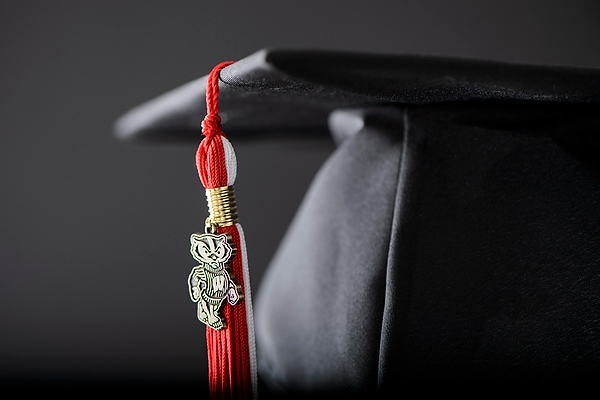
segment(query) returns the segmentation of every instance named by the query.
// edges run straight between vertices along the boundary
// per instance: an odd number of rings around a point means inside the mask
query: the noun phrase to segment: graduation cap
[[[600,370],[600,70],[410,55],[390,55],[328,51],[268,49],[253,54],[220,71],[220,102],[225,130],[232,142],[274,135],[281,139],[333,136],[338,147],[318,173],[255,294],[255,320],[259,375],[268,393],[317,393],[392,389],[402,384],[494,382],[511,383],[592,381]],[[118,120],[115,131],[122,140],[141,142],[199,141],[198,126],[203,116],[206,78],[202,77],[135,108]]]

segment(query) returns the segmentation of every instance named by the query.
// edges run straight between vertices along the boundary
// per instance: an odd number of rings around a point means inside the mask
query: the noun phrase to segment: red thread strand
[[[196,164],[201,182],[205,188],[210,189],[220,187],[227,186],[228,177],[225,162],[225,154],[221,137],[224,134],[205,137],[200,144],[196,153]]]

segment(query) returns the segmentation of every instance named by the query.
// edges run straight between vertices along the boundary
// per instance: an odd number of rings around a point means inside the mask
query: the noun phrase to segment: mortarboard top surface
[[[520,64],[479,60],[416,55],[388,55],[317,50],[264,49],[238,61],[221,72],[220,103],[224,129],[228,135],[236,140],[284,132],[288,138],[295,133],[318,136],[328,134],[327,119],[331,112],[340,108],[364,107],[390,104],[413,105],[482,101],[533,101],[549,103],[575,104],[600,102],[600,69]],[[205,111],[205,91],[206,75],[172,90],[129,111],[116,122],[115,132],[119,139],[134,142],[146,142],[197,141],[199,126]]]

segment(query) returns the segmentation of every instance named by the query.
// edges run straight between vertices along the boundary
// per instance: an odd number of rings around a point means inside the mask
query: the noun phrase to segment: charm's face
[[[217,264],[223,264],[227,263],[234,253],[234,249],[229,243],[228,237],[224,234],[220,235],[206,233],[204,234],[191,234],[191,255],[199,262],[208,263],[212,265]]]
[[[198,319],[215,330],[224,328],[225,324],[220,315],[220,310],[225,298],[232,305],[237,304],[242,298],[241,288],[227,269],[230,260],[235,253],[235,249],[230,243],[230,238],[224,234],[218,235],[208,233],[204,234],[191,234],[191,254],[200,264],[192,269],[188,279],[189,292],[192,300],[198,303]]]

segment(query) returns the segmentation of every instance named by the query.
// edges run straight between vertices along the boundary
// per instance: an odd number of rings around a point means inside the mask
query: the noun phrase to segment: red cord
[[[196,156],[196,163],[201,181],[206,188],[213,188],[227,186],[227,173],[224,162],[224,155],[223,148],[220,137],[225,136],[222,130],[218,99],[219,95],[219,78],[221,70],[229,65],[233,64],[233,61],[225,61],[216,65],[210,73],[207,80],[206,89],[206,102],[207,112],[202,124],[202,132],[206,138],[200,144]]]

